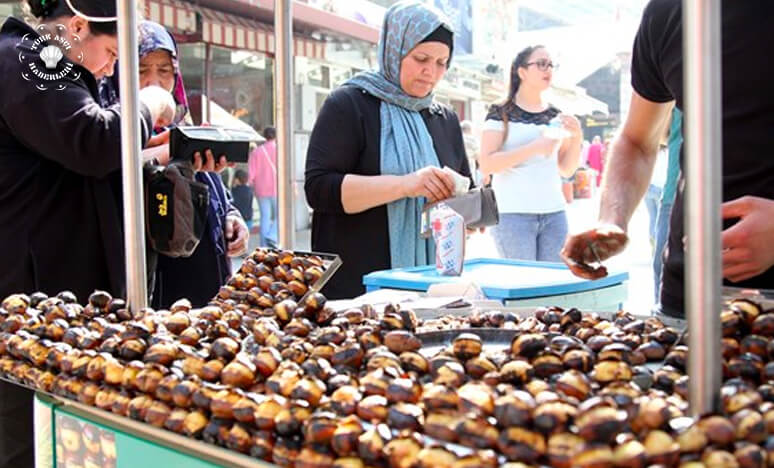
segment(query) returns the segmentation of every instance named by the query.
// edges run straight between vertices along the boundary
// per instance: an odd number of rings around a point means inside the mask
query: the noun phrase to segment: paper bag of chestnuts
[[[436,270],[440,275],[449,276],[460,276],[463,269],[466,227],[463,216],[446,205],[442,203],[430,210],[430,218],[432,233],[436,248]]]

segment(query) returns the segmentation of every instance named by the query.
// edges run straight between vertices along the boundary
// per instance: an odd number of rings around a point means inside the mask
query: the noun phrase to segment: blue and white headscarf
[[[378,48],[379,70],[360,73],[346,83],[360,88],[381,99],[380,114],[381,121],[380,166],[382,175],[405,175],[426,167],[440,165],[431,137],[419,111],[429,108],[433,101],[433,94],[420,98],[409,96],[400,86],[400,64],[410,51],[441,26],[453,33],[450,23],[442,13],[433,7],[414,1],[402,1],[392,6],[385,15]],[[401,268],[428,264],[434,262],[435,252],[434,243],[420,238],[422,208],[425,202],[424,198],[403,198],[387,205],[391,261],[392,268]]]

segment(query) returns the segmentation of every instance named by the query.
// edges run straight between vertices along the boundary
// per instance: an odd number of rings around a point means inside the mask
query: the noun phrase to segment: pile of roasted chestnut
[[[774,350],[774,314],[751,302],[737,299],[722,313],[725,384],[722,393],[722,412],[696,421],[686,417],[688,378],[684,375],[688,351],[677,331],[652,318],[643,321],[621,311],[609,320],[573,309],[540,309],[529,319],[496,312],[477,313],[466,319],[437,319],[431,327],[496,327],[512,329],[515,337],[507,349],[490,347],[475,333],[461,332],[444,350],[428,356],[416,331],[424,326],[412,311],[390,305],[380,312],[369,306],[343,311],[332,311],[321,294],[306,294],[325,269],[312,257],[298,257],[289,252],[256,251],[207,308],[195,309],[181,300],[168,311],[142,310],[132,317],[122,301],[96,291],[83,308],[71,294],[6,297],[0,310],[0,373],[5,378],[283,466],[314,467],[464,468],[505,466],[606,467],[685,466],[774,467]]]

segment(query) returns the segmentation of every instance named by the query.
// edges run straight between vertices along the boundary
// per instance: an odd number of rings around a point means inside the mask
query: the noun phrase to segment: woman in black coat
[[[311,137],[307,156],[305,188],[308,202],[314,210],[312,232],[312,247],[314,251],[335,253],[341,256],[343,265],[323,291],[331,299],[351,298],[363,293],[362,277],[372,271],[434,263],[434,244],[419,237],[421,212],[425,201],[435,202],[453,195],[454,182],[440,167],[447,166],[466,176],[470,175],[458,118],[452,110],[433,101],[433,90],[448,68],[453,48],[453,31],[441,13],[422,3],[400,2],[387,11],[379,43],[380,70],[360,74],[332,93],[322,108]]]
[[[0,29],[0,76],[4,77],[0,91],[0,260],[0,298],[19,292],[41,291],[50,294],[70,289],[83,302],[94,289],[104,289],[118,296],[124,295],[125,281],[123,255],[120,172],[121,163],[120,108],[102,109],[98,101],[97,79],[112,73],[117,53],[116,3],[102,0],[28,0],[29,11],[41,22],[35,29],[15,18],[9,18]],[[22,468],[33,465],[32,440],[32,393],[4,382],[0,387],[0,467]],[[146,141],[154,124],[167,124],[174,116],[174,103],[169,92],[155,87],[144,90],[140,97],[142,139]],[[69,47],[54,40],[46,42],[40,36],[47,33],[68,39]],[[80,11],[71,11],[68,2]]]

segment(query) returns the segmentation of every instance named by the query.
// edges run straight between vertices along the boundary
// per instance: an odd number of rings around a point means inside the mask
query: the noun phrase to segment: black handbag
[[[167,167],[148,164],[144,166],[144,176],[146,211],[146,228],[148,244],[155,251],[170,257],[188,257],[192,255],[203,235],[209,207],[209,191],[207,185],[196,181],[191,163],[187,161],[171,161]]]
[[[429,213],[431,209],[441,203],[445,204],[463,217],[467,228],[476,229],[493,226],[499,224],[499,212],[494,191],[491,187],[485,187],[481,188],[475,188],[465,194],[437,202],[428,204],[423,207],[422,237],[429,238],[431,234],[429,219]]]

